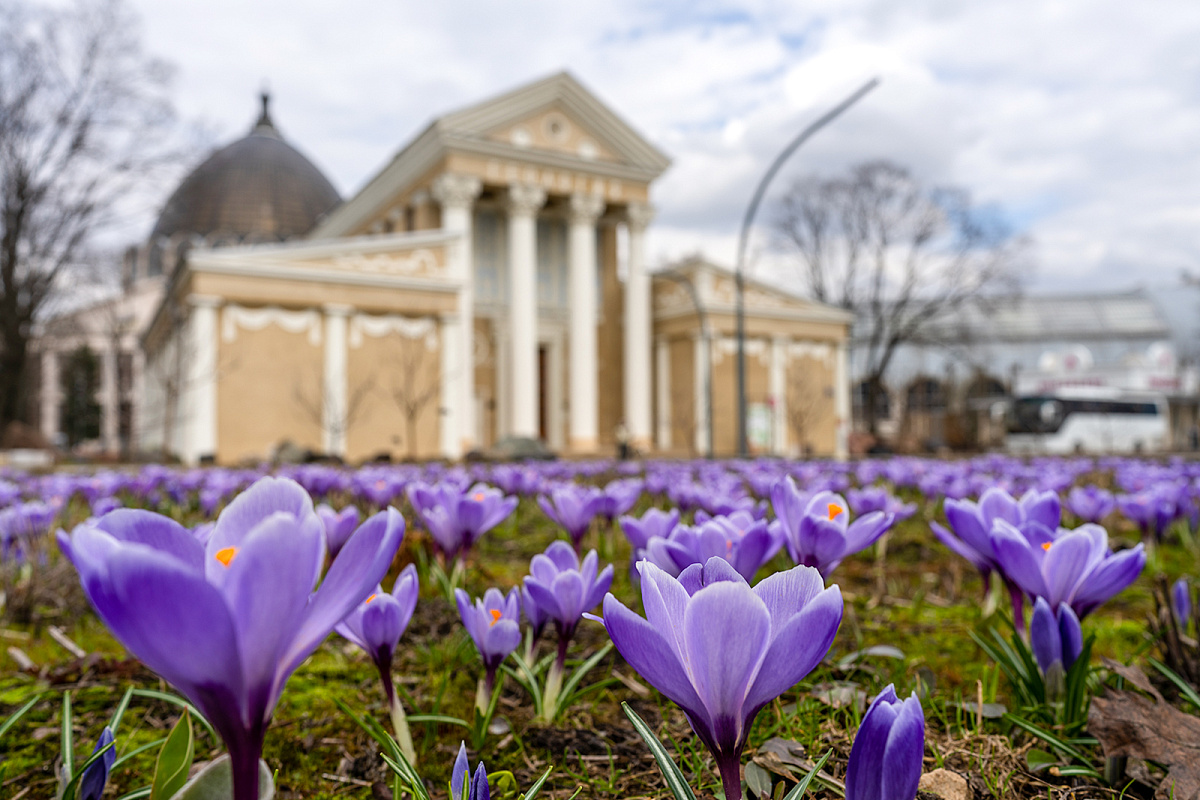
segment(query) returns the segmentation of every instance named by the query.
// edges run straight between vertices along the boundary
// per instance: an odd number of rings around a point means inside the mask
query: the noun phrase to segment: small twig
[[[27,672],[37,671],[37,666],[24,651],[15,646],[8,646],[7,651],[8,655],[17,663],[20,670]]]
[[[31,638],[31,634],[27,632],[8,629],[0,629],[0,638],[10,639],[16,641],[27,641]]]
[[[88,654],[81,648],[63,632],[61,628],[52,625],[47,628],[49,634],[52,639],[78,659],[84,659]]]
[[[329,773],[322,773],[321,777],[328,780],[346,784],[350,784],[363,787],[369,787],[372,785],[370,782]]]
[[[621,672],[613,668],[612,673],[613,677],[617,678],[624,686],[636,694],[641,697],[648,697],[651,693],[645,686],[633,679],[621,673]]]

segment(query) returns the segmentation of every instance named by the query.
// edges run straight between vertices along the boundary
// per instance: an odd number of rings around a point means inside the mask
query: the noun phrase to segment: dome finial
[[[270,92],[265,87],[260,93],[261,109],[261,113],[253,128],[253,132],[258,133],[270,133],[278,135],[269,114]]]

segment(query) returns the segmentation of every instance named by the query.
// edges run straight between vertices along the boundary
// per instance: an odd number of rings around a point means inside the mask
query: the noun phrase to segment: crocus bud
[[[924,748],[924,719],[921,705],[915,694],[902,701],[898,699],[893,686],[889,684],[875,699],[867,711],[853,743],[848,763],[845,784],[845,800],[914,800],[921,774]]]
[[[1176,622],[1182,630],[1186,632],[1191,615],[1191,606],[1190,589],[1187,577],[1182,577],[1173,584],[1171,595],[1172,609]]]
[[[482,761],[478,763],[474,776],[470,775],[468,760],[464,742],[460,744],[460,748],[453,769],[451,780],[451,800],[489,800],[490,794],[486,770]]]
[[[87,768],[80,780],[78,796],[79,800],[100,800],[106,784],[108,776],[116,761],[116,749],[110,747],[104,754]],[[93,752],[97,752],[111,744],[114,740],[113,731],[105,726]]]
[[[1077,659],[1082,648],[1082,633],[1079,620],[1070,607],[1064,603],[1060,606],[1057,615],[1053,612],[1048,602],[1044,598],[1038,597],[1035,603],[1034,610],[1030,623],[1030,643],[1039,667],[1047,675],[1056,662],[1064,672],[1068,671]]]

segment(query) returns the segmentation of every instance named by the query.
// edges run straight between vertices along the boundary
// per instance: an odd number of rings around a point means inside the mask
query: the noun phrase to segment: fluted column
[[[657,446],[660,451],[665,451],[671,447],[671,425],[670,346],[669,340],[660,336],[656,342],[656,376]]]
[[[602,196],[575,194],[570,197],[569,282],[570,334],[569,349],[570,446],[574,452],[595,452],[598,441],[598,381],[596,272],[597,268],[596,235],[596,222],[606,207]]]
[[[788,435],[788,412],[787,403],[786,356],[787,340],[782,337],[776,337],[771,340],[769,376],[770,394],[773,404],[773,425],[772,452],[776,455],[786,455]]]
[[[451,371],[448,377],[453,379],[447,389],[455,393],[455,404],[458,414],[452,433],[457,442],[443,454],[452,457],[475,448],[476,423],[474,418],[475,404],[474,327],[473,205],[482,188],[481,180],[473,176],[447,173],[436,178],[432,187],[432,195],[441,205],[443,230],[461,234],[452,251],[449,266],[450,276],[462,280],[458,297],[457,322],[459,329],[457,333],[458,359],[448,367]]]
[[[456,460],[462,456],[462,421],[461,392],[457,391],[463,359],[461,337],[462,326],[459,319],[453,314],[445,314],[440,320],[440,406],[442,410],[439,446],[443,457]]]
[[[40,389],[41,417],[41,431],[47,442],[54,445],[60,430],[60,385],[58,353],[48,348],[41,353],[41,385]],[[49,347],[51,343],[48,339],[45,346]]]
[[[342,456],[346,454],[347,427],[349,422],[347,348],[348,318],[354,309],[349,306],[329,304],[324,306],[324,366],[322,408],[323,449],[330,455]]]
[[[181,354],[187,370],[184,388],[184,427],[186,432],[182,457],[187,464],[196,465],[203,456],[215,456],[217,448],[217,407],[216,384],[217,346],[217,313],[221,298],[191,295],[186,300],[191,307],[185,351]]]
[[[516,436],[538,437],[538,400],[537,329],[537,289],[536,214],[546,200],[545,190],[535,185],[512,184],[509,188],[507,200],[509,252],[509,324],[511,355],[512,416],[511,433]]]
[[[835,458],[842,460],[847,459],[849,455],[849,436],[851,420],[851,412],[849,371],[848,367],[849,355],[848,340],[844,339],[837,345],[837,350],[834,379],[835,383],[835,411],[836,429]]]
[[[653,217],[653,207],[642,203],[630,203],[627,209],[628,239],[628,272],[625,289],[624,306],[625,335],[624,340],[624,393],[625,421],[633,446],[646,451],[651,446],[651,375],[650,368],[651,331],[650,282],[646,273],[644,249],[645,230]]]

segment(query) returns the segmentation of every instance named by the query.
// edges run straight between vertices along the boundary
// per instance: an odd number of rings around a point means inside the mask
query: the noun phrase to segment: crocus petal
[[[242,538],[266,517],[278,512],[288,513],[298,518],[316,515],[311,497],[299,484],[288,478],[263,477],[233,499],[222,511],[210,539],[209,552],[232,546],[240,546]]]
[[[879,538],[891,528],[895,521],[895,514],[876,511],[858,518],[846,528],[843,557],[859,552],[875,543]]]
[[[1047,591],[1046,597],[1052,608],[1057,608],[1062,602],[1070,602],[1080,581],[1096,564],[1088,558],[1092,552],[1092,539],[1085,535],[1069,534],[1058,539],[1045,552],[1041,568]]]
[[[78,785],[78,800],[100,800],[102,795],[109,775],[115,763],[117,757],[115,747],[110,747],[100,758],[92,763],[83,774]],[[103,730],[93,751],[94,754],[114,742],[114,736],[112,730],[106,726]]]
[[[450,800],[460,800],[463,796],[463,789],[469,774],[469,769],[468,758],[464,743],[460,743],[460,747],[454,764],[452,769],[450,785],[451,787],[451,796]]]
[[[605,598],[603,606],[603,622],[615,647],[630,666],[644,679],[694,718],[705,719],[705,707],[683,667],[680,655],[657,628],[609,594]],[[643,585],[647,581],[643,572]]]
[[[1043,673],[1047,673],[1054,662],[1064,663],[1062,648],[1062,639],[1057,618],[1045,598],[1037,597],[1030,623],[1030,645],[1039,667]]]
[[[755,586],[753,590],[765,604],[771,616],[772,630],[776,638],[786,623],[796,614],[796,609],[805,607],[819,594],[825,590],[824,583],[817,569],[806,567],[798,567],[770,575]]]
[[[952,551],[966,559],[981,572],[988,572],[992,569],[991,559],[984,556],[973,547],[947,530],[937,522],[929,522],[936,538]]]
[[[484,764],[480,762],[470,783],[469,796],[468,800],[490,800],[490,789],[487,778],[487,773]]]
[[[922,707],[914,695],[903,701],[889,733],[883,755],[883,765],[880,797],[885,799],[908,800],[916,796],[921,775],[924,746],[924,720]]]
[[[882,792],[883,774],[892,767],[884,761],[889,735],[897,717],[896,698],[893,687],[889,685],[874,700],[864,716],[851,748],[845,780],[846,800],[892,800],[891,796],[884,796]]]
[[[379,584],[389,568],[404,535],[404,519],[393,507],[366,520],[351,537],[333,562],[319,588],[309,601],[304,619],[280,665],[280,674],[290,674],[323,641],[335,624],[367,597],[373,587]]]
[[[829,649],[837,633],[843,613],[843,602],[838,585],[834,585],[819,593],[784,624],[771,632],[772,639],[761,669],[746,699],[746,709],[757,709],[801,680],[818,665]]]
[[[770,615],[764,603],[745,586],[727,582],[720,582],[706,588],[691,598],[684,616],[684,640],[688,659],[685,663],[697,692],[704,703],[713,727],[713,739],[718,746],[731,747],[742,740],[746,696],[767,652],[771,632]]]
[[[1080,621],[1069,605],[1064,605],[1059,608],[1058,619],[1058,629],[1060,633],[1063,663],[1064,669],[1069,670],[1082,652],[1083,639]]]
[[[1030,596],[1048,596],[1049,592],[1044,581],[1039,560],[1035,557],[1027,540],[1017,529],[1002,520],[998,520],[993,528],[991,536],[997,560],[1003,569],[1005,575]]]
[[[1142,544],[1140,543],[1133,548],[1115,554],[1096,567],[1077,590],[1071,602],[1072,607],[1081,619],[1104,602],[1130,585],[1137,579],[1145,565],[1146,557]]]
[[[159,514],[139,509],[117,509],[96,520],[94,527],[109,533],[119,541],[146,545],[177,558],[183,563],[197,570],[201,568],[204,557],[204,549],[191,533],[176,521]]]

